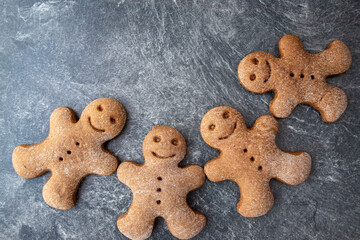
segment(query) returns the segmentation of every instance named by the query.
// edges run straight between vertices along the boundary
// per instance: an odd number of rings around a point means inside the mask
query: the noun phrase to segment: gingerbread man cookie
[[[48,137],[43,141],[34,145],[21,145],[15,148],[12,157],[14,169],[21,176],[26,179],[37,177],[51,170],[51,176],[44,186],[43,191],[43,197],[46,203],[51,206],[58,209],[69,209],[74,206],[76,199],[76,195],[79,184],[84,177],[90,174],[109,175],[116,171],[118,161],[116,157],[104,149],[103,143],[117,136],[123,129],[126,119],[126,113],[122,105],[114,99],[110,98],[101,98],[92,102],[86,107],[78,121],[76,121],[76,116],[72,109],[65,107],[57,108],[52,114],[50,118],[50,131]]]
[[[247,55],[240,63],[238,69],[238,74],[241,84],[248,90],[255,93],[263,93],[272,91],[276,94],[270,105],[270,113],[276,117],[281,118],[288,117],[298,104],[309,104],[319,111],[324,122],[333,122],[337,120],[345,110],[347,105],[347,97],[343,90],[326,83],[326,77],[343,73],[349,69],[352,61],[350,52],[346,45],[341,41],[337,40],[331,42],[327,49],[317,54],[311,54],[304,50],[300,40],[296,35],[284,35],[279,42],[280,59],[271,54],[263,52],[257,52]]]
[[[207,112],[201,122],[201,134],[204,140],[207,144],[221,152],[219,156],[205,164],[204,170],[207,177],[212,181],[216,182],[228,180],[234,181],[239,185],[241,196],[237,208],[238,212],[245,217],[256,217],[266,214],[272,207],[274,200],[269,184],[270,179],[274,178],[284,183],[291,185],[299,184],[306,180],[309,174],[311,166],[311,157],[305,152],[295,152],[291,153],[280,150],[276,145],[275,140],[278,129],[278,124],[274,117],[268,115],[264,115],[257,119],[253,127],[248,129],[241,114],[231,107],[223,106],[216,107]]]
[[[167,126],[155,126],[146,136],[143,143],[143,151],[145,163],[141,165],[128,161],[122,163],[119,167],[117,173],[119,180],[128,186],[133,191],[133,201],[127,213],[119,217],[117,224],[120,231],[127,237],[133,239],[145,239],[151,236],[155,218],[160,217],[164,218],[171,233],[176,237],[182,239],[187,239],[195,236],[202,230],[206,223],[206,219],[204,215],[191,209],[188,205],[186,199],[187,194],[203,185],[205,178],[203,170],[200,166],[195,165],[191,165],[184,167],[177,166],[184,158],[186,154],[186,143],[184,137],[174,128]]]

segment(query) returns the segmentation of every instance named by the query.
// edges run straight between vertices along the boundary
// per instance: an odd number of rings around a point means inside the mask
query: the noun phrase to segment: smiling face
[[[143,150],[144,156],[146,161],[162,162],[167,161],[178,163],[185,157],[186,151],[186,143],[184,137],[175,129],[171,127],[167,126],[155,126],[146,136],[143,143]]]
[[[275,57],[269,53],[259,52],[254,53],[250,54],[243,59],[240,63],[238,69],[238,76],[241,83],[246,89],[252,92],[257,93],[264,93],[269,91],[272,89],[271,68],[271,62]]]
[[[224,106],[219,106],[221,107],[216,107],[207,112],[203,118],[201,122],[200,131],[201,129],[201,134],[205,142],[209,145],[215,148],[219,148],[222,144],[230,139],[243,129],[246,128],[243,118],[239,112],[234,109],[230,107]]]
[[[126,119],[126,113],[123,107],[117,100],[110,98],[100,98],[90,103],[84,110],[81,116],[80,120],[82,124],[87,130],[93,134],[97,135],[101,135],[104,140],[110,139],[118,135],[124,127]]]

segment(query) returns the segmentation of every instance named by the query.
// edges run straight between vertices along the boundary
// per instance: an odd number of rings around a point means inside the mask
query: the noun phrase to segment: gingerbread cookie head
[[[178,164],[179,162],[183,160],[186,154],[186,142],[182,134],[175,129],[171,127],[167,126],[155,126],[146,136],[143,143],[143,152],[146,162],[157,163],[164,163],[166,162]]]
[[[241,114],[235,110],[229,107],[225,106],[221,106],[212,109],[208,112],[205,115],[201,122],[201,134],[205,142],[212,147],[218,149],[226,142],[230,139],[237,135],[238,132],[243,130],[246,126],[243,118]]]
[[[114,99],[110,98],[100,98],[90,103],[84,110],[80,118],[80,122],[81,122],[84,128],[92,134],[98,136],[103,140],[108,140],[113,138],[119,134],[122,130],[125,124],[126,118],[126,113],[124,108],[119,102]]]
[[[347,98],[345,93],[340,89],[332,86],[326,83],[326,77],[343,73],[349,69],[352,61],[350,51],[343,42],[336,40],[330,43],[327,49],[319,53],[311,54],[304,50],[300,40],[296,35],[284,35],[279,42],[280,59],[268,53],[260,52],[251,53],[240,62],[238,69],[238,74],[241,84],[248,90],[255,93],[264,93],[272,90],[275,94],[274,100],[270,103],[270,111],[275,117],[282,118],[289,116],[294,108],[299,104],[309,104],[319,111],[324,122],[335,122],[342,114],[345,110],[347,105]]]
[[[264,93],[270,91],[273,87],[273,81],[271,67],[271,62],[275,57],[269,53],[261,52],[257,52],[250,54],[243,59],[240,64],[238,69],[239,77],[241,84],[248,90],[255,93]]]

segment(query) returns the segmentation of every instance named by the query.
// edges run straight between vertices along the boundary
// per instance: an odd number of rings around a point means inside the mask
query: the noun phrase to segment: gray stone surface
[[[122,102],[128,112],[128,121],[122,134],[107,145],[108,149],[116,154],[120,161],[129,160],[143,163],[141,148],[143,139],[155,124],[169,125],[178,129],[187,138],[188,154],[182,165],[197,164],[203,166],[209,160],[217,156],[218,152],[205,144],[200,135],[199,126],[203,115],[211,108],[221,105],[232,106],[241,112],[250,127],[260,115],[269,114],[268,106],[273,94],[256,95],[245,90],[238,81],[236,70],[241,59],[253,51],[265,51],[278,55],[277,43],[284,34],[296,34],[301,38],[306,49],[312,52],[322,51],[332,40],[339,39],[347,44],[353,56],[352,68],[343,75],[329,78],[328,82],[343,89],[349,98],[348,107],[340,120],[331,124],[322,122],[319,113],[311,107],[303,105],[296,108],[289,118],[279,120],[280,129],[277,139],[278,147],[288,151],[304,150],[312,156],[313,166],[307,182],[297,186],[289,186],[274,180],[271,185],[275,198],[275,205],[267,215],[256,218],[244,218],[236,212],[236,204],[241,193],[234,182],[213,183],[207,180],[202,188],[191,193],[188,198],[190,205],[207,216],[207,227],[194,239],[360,239],[360,204],[360,161],[359,157],[360,109],[359,105],[360,89],[359,67],[360,61],[360,1],[190,1],[103,1],[99,0],[59,1],[0,0],[0,124],[0,239],[126,239],[116,228],[116,219],[128,210],[132,197],[131,191],[117,179],[115,174],[107,177],[92,175],[85,178],[80,187],[76,207],[66,211],[56,210],[46,205],[42,198],[42,188],[50,173],[28,181],[15,174],[11,160],[12,150],[21,143],[34,144],[44,139],[48,135],[50,113],[59,106],[70,106],[79,115],[88,103],[99,97],[112,97]],[[164,221],[158,219],[151,239],[172,239]]]

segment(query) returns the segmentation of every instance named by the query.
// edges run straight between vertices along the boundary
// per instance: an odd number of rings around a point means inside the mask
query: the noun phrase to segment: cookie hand
[[[347,46],[341,41],[337,40],[331,42],[326,50],[314,55],[315,61],[326,76],[337,75],[346,72],[350,68],[352,61],[351,54]]]
[[[126,185],[130,187],[135,180],[141,177],[141,166],[133,162],[129,161],[124,161],[126,162],[121,163],[118,168],[117,171],[117,176],[120,181]]]
[[[274,140],[278,131],[278,123],[275,118],[269,115],[263,115],[257,119],[253,127],[251,128],[261,133],[262,136],[266,135],[267,136],[271,135]]]
[[[226,180],[230,180],[231,178],[227,169],[228,164],[223,164],[219,156],[218,158],[213,159],[206,163],[204,167],[204,171],[206,175],[209,179],[210,180],[214,182],[218,182]]]
[[[205,175],[203,170],[200,166],[196,165],[191,165],[184,167],[182,172],[183,174],[181,180],[182,182],[186,183],[186,184],[188,188],[187,190],[190,191],[200,188],[203,184],[205,180]]]
[[[305,152],[297,152],[289,153],[278,150],[277,156],[275,162],[278,163],[272,170],[274,173],[274,178],[280,181],[290,185],[296,185],[301,183],[305,181],[309,175],[311,168],[311,158],[309,154]]]
[[[43,142],[38,144],[32,145],[20,145],[15,148],[13,152],[12,157],[13,166],[16,172],[21,176],[26,179],[33,178],[41,175],[49,171],[46,164],[47,156],[48,156],[47,151],[45,144]]]
[[[50,134],[48,135],[64,134],[64,130],[70,128],[75,122],[76,124],[76,116],[73,110],[67,107],[60,107],[56,109],[55,109],[51,115],[50,120]]]
[[[118,160],[117,159],[114,155],[109,152],[105,150],[102,150],[104,151],[100,153],[95,151],[90,155],[88,159],[87,158],[88,163],[87,167],[90,173],[88,174],[92,174],[105,175],[103,176],[109,175],[115,172],[117,168],[118,164]]]

